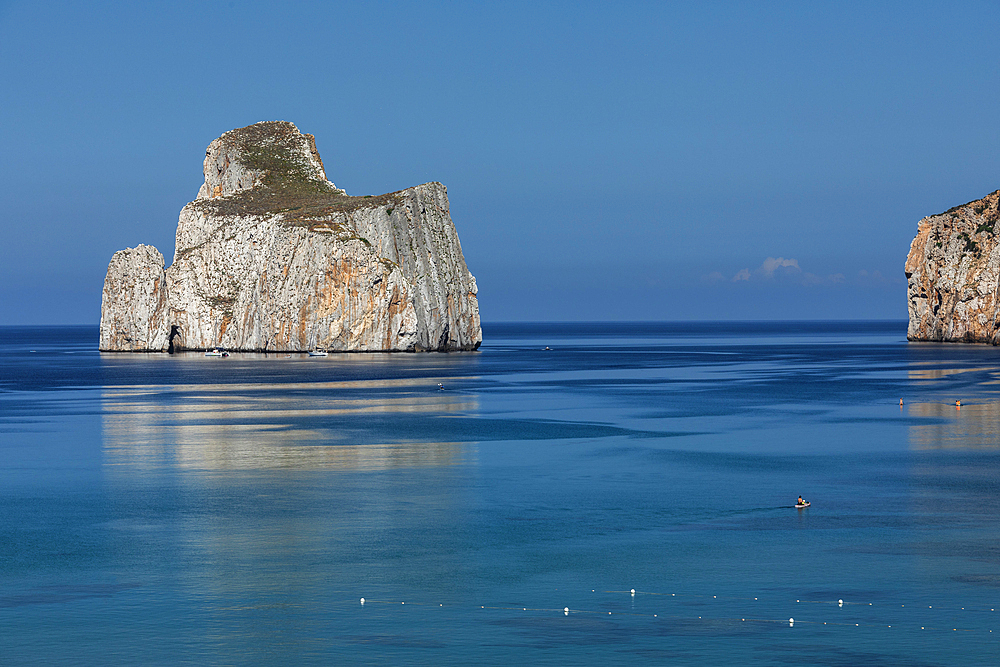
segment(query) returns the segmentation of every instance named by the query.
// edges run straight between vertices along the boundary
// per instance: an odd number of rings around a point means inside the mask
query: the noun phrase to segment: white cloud
[[[858,282],[862,284],[870,284],[877,285],[886,284],[889,282],[879,270],[869,271],[863,269],[858,272]]]
[[[786,259],[782,257],[775,258],[768,257],[756,272],[768,278],[773,277],[776,270],[782,268],[792,268],[797,271],[801,271],[797,259]]]
[[[767,257],[760,267],[752,272],[747,268],[741,270],[733,276],[732,282],[748,281],[762,279],[774,279],[776,272],[780,275],[791,274],[801,272],[798,261],[794,259]]]
[[[710,284],[715,284],[724,281],[725,277],[722,273],[717,271],[714,271],[702,277],[702,282]]]
[[[785,283],[799,284],[805,286],[835,285],[847,283],[847,278],[841,273],[836,273],[823,276],[803,271],[797,259],[793,258],[775,257],[768,256],[758,268],[752,271],[748,268],[742,269],[731,278],[731,283],[748,282],[779,281]],[[709,276],[722,276],[718,272],[714,272]],[[871,279],[866,272],[862,272],[870,281]]]

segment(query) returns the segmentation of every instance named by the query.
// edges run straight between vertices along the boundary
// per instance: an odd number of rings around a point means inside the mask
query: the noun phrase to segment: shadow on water
[[[142,584],[135,583],[131,584],[76,584],[41,586],[37,586],[23,592],[15,593],[0,594],[0,608],[11,608],[29,605],[70,603],[97,598],[110,598],[121,592],[140,587]]]

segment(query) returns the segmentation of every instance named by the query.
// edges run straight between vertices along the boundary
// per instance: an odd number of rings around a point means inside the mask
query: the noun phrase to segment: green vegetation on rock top
[[[1000,194],[1000,189],[993,192],[978,200],[973,200],[951,208],[936,215],[941,215],[954,214],[959,212],[964,208],[972,204],[978,203],[988,199],[993,196]],[[980,215],[987,207],[984,204],[980,209],[975,212]],[[955,214],[950,217],[957,217]]]
[[[196,200],[193,205],[210,214],[228,216],[282,214],[286,224],[307,225],[314,221],[327,219],[333,214],[365,208],[392,207],[402,203],[398,192],[375,196],[349,196],[319,176],[308,156],[310,148],[305,135],[300,134],[291,123],[276,121],[260,123],[231,131],[221,137],[225,151],[235,155],[238,162],[248,169],[263,172],[262,185],[222,197]]]

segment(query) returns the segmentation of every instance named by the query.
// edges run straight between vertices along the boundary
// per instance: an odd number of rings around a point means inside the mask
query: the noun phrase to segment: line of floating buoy
[[[752,600],[759,601],[758,597],[723,596],[722,598],[716,595],[685,593],[680,594],[659,592],[638,591],[634,588],[626,591],[618,590],[604,590],[603,593],[614,594],[628,593],[633,597],[637,595],[656,596],[684,597],[692,598],[746,601]],[[834,604],[840,607],[847,605],[864,606],[875,606],[874,602],[846,602],[842,598],[835,601],[827,600],[807,600],[795,599],[794,603],[807,604]],[[985,606],[981,608],[947,607],[928,605],[928,608],[934,608],[940,610],[983,612],[988,611]],[[879,603],[878,607],[889,606],[895,607],[896,602]],[[779,603],[783,601],[776,599],[766,601],[773,603]],[[905,608],[906,604],[899,604],[899,608]],[[995,612],[995,608],[989,608],[988,612]],[[591,592],[596,592],[593,588]]]
[[[882,624],[821,621],[796,621],[793,616],[787,619],[749,618],[744,617],[737,619],[741,622],[764,623],[788,623],[790,628],[797,624],[821,625],[850,627],[883,628],[890,629],[894,627],[903,628],[912,627],[907,624]],[[564,616],[570,616],[571,609],[567,606],[561,609],[555,608],[539,608],[479,605],[481,609],[503,611],[562,612]],[[947,630],[955,632],[976,632],[976,630],[968,628],[925,626],[920,626],[920,630]],[[573,614],[606,614],[611,617],[614,611],[600,610],[572,609]],[[660,618],[659,612],[654,614],[618,611],[619,616],[644,617]],[[363,597],[359,599],[362,607],[367,603],[373,603],[395,605],[397,601],[385,600],[369,600]],[[709,622],[728,622],[738,620],[730,617],[708,618],[700,616],[696,618]],[[676,619],[690,619],[690,616],[674,614],[663,618]],[[411,602],[411,606],[430,606],[434,603]],[[983,628],[987,633],[993,633],[993,629]],[[842,606],[844,600],[840,599],[836,602]],[[399,601],[398,604],[405,605],[406,601]],[[439,603],[438,607],[444,607],[443,603]],[[873,607],[873,602],[867,605]],[[989,611],[995,611],[994,607]]]

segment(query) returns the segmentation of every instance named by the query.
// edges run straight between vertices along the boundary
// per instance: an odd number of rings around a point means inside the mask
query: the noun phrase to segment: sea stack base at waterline
[[[1000,340],[1000,318],[998,314],[1000,282],[1000,243],[995,228],[999,217],[1000,190],[985,197],[920,220],[905,265],[905,272],[908,282],[909,340],[999,344]]]
[[[100,336],[101,351],[162,352],[209,349],[217,346],[236,351],[305,351],[321,347],[331,351],[450,351],[478,349],[482,339],[475,278],[467,268],[449,208],[446,186],[434,182],[379,196],[351,196],[328,180],[312,135],[300,133],[292,122],[264,122],[227,132],[209,145],[204,162],[204,182],[195,200],[182,208],[177,226],[174,260],[166,269],[163,256],[155,247],[143,245],[114,253],[104,283]]]

